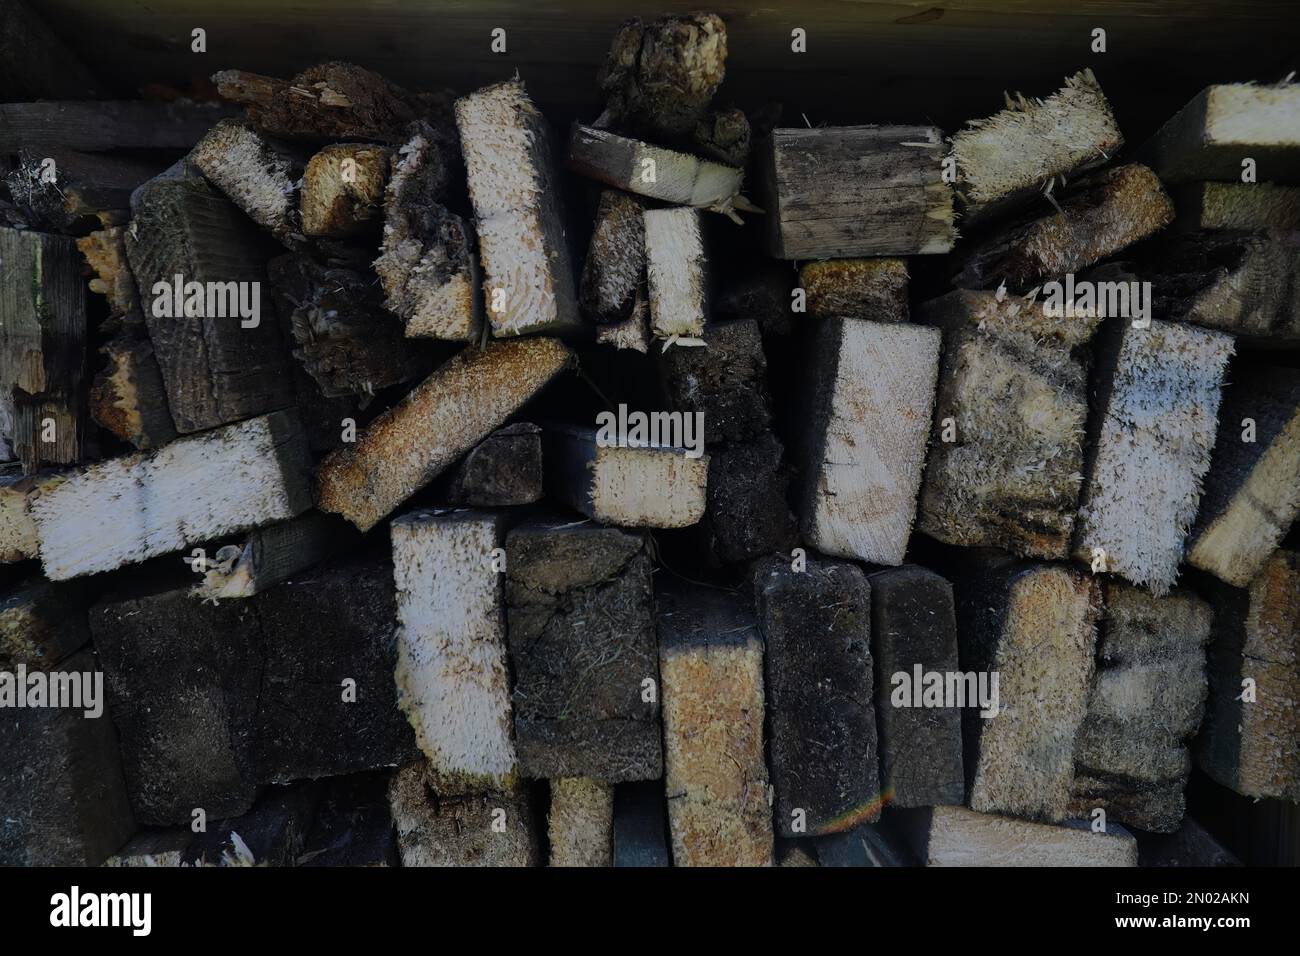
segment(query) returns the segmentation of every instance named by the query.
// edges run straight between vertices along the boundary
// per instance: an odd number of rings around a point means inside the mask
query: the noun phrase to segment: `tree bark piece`
[[[657,778],[663,772],[658,693],[649,694],[645,682],[657,683],[651,585],[651,562],[639,535],[587,523],[557,526],[538,519],[515,528],[506,536],[507,566],[505,587],[508,643],[515,682],[513,704],[520,769],[525,776],[554,779],[579,776],[608,783]]]
[[[902,562],[911,530],[923,468],[938,370],[940,335],[936,329],[855,320],[828,319],[818,331],[813,364],[813,408],[809,431],[808,471],[805,476],[800,509],[804,534],[810,544],[827,554],[894,566]]]
[[[1300,372],[1293,369],[1266,368],[1241,368],[1239,380],[1226,388],[1219,418],[1219,431],[1196,522],[1185,545],[1186,562],[1210,573],[1236,588],[1248,587],[1300,514]]]
[[[1013,290],[1026,291],[1048,279],[1084,269],[1159,231],[1173,221],[1174,207],[1154,173],[1145,166],[1133,164],[1105,169],[1077,182],[1059,198],[1058,211],[1042,217],[1026,217],[1007,225],[982,241],[961,258],[962,268],[953,281],[960,288],[992,288],[1004,283]]]
[[[1274,185],[1270,183],[1233,183],[1197,182],[1174,190],[1175,205],[1178,211],[1177,227],[1191,230],[1223,230],[1246,231],[1267,230],[1300,231],[1300,188]]]
[[[579,297],[584,313],[598,324],[613,324],[626,320],[632,315],[637,298],[645,282],[646,257],[644,218],[644,204],[634,196],[612,189],[601,190],[593,233],[584,264],[579,290]]]
[[[1087,464],[1073,556],[1149,589],[1159,597],[1168,592],[1177,579],[1185,537],[1197,513],[1203,478],[1210,466],[1210,450],[1214,443],[1224,370],[1235,345],[1229,336],[1179,324],[1153,321],[1147,329],[1136,329],[1125,321],[1107,329],[1100,344],[1097,379],[1100,384],[1089,435],[1090,460]]]
[[[289,521],[256,529],[240,544],[221,547],[209,559],[203,581],[194,587],[193,596],[202,600],[243,599],[259,594],[310,568],[355,539],[355,530],[336,517],[309,512]]]
[[[576,329],[581,324],[560,203],[557,176],[550,155],[549,134],[543,117],[526,94],[521,80],[489,86],[456,101],[456,115],[476,222],[488,315],[493,334],[498,337]]]
[[[1205,646],[1210,640],[1213,616],[1210,606],[1189,592],[1176,592],[1158,599],[1122,582],[1109,582],[1105,589],[1105,609],[1100,625],[1096,670],[1087,713],[1075,744],[1075,775],[1069,815],[1089,821],[1097,807],[1106,811],[1107,827],[1114,820],[1149,831],[1174,832],[1181,824],[1185,807],[1183,793],[1191,767],[1187,746],[1201,721],[1206,696]]]
[[[1300,553],[1282,549],[1274,553],[1246,591],[1219,586],[1211,594],[1216,613],[1214,638],[1209,655],[1209,704],[1196,746],[1196,763],[1217,782],[1247,797],[1300,801],[1300,702],[1295,689],[1300,685]]]
[[[151,454],[135,454],[99,462],[47,489],[32,506],[46,575],[54,581],[105,571],[175,551],[189,545],[295,517],[310,506],[307,448],[300,424],[290,414],[278,413],[176,441]]]
[[[957,708],[917,706],[925,701],[915,699],[921,685],[916,672],[946,674],[959,672],[957,636],[952,586],[942,577],[918,566],[908,566],[870,574],[872,628],[875,668],[875,696],[879,735],[881,793],[885,801],[895,808],[963,804],[965,783],[963,764],[961,713]],[[913,698],[906,707],[894,703],[900,687],[899,674],[911,681]]]
[[[762,641],[749,600],[721,591],[692,586],[663,588],[656,593],[664,717],[664,764],[673,862],[675,866],[770,866],[773,862],[772,814],[768,802],[768,778],[763,745],[764,701]]]
[[[440,367],[400,402],[369,425],[355,442],[330,453],[317,470],[316,499],[319,509],[339,513],[366,532],[495,429],[571,362],[573,353],[555,338],[533,338],[493,344],[484,349],[467,348]]]
[[[949,252],[956,238],[952,190],[942,179],[943,134],[936,128],[923,126],[853,126],[834,128],[773,130],[767,163],[770,255],[784,259],[811,259],[868,256],[900,256]]]
[[[906,829],[915,850],[925,866],[1114,867],[1135,867],[1138,860],[1138,846],[1132,835],[1119,826],[1110,827],[1107,833],[1093,833],[1086,823],[1073,821],[1064,826],[1054,826],[974,812],[963,807],[942,806],[910,811]]]
[[[501,507],[531,504],[541,499],[543,491],[542,429],[528,422],[518,422],[495,431],[472,449],[450,474],[445,498],[449,503],[471,507]]]
[[[1178,183],[1196,180],[1241,181],[1243,159],[1254,159],[1257,179],[1266,182],[1300,184],[1300,89],[1300,85],[1264,86],[1246,83],[1208,85],[1143,145],[1140,155],[1166,182]]]
[[[613,865],[613,827],[614,787],[609,784],[582,778],[564,778],[551,781],[551,803],[548,816],[549,865],[553,867],[609,867]]]
[[[560,501],[601,523],[629,527],[674,528],[697,524],[705,513],[709,456],[692,457],[686,449],[641,441],[604,445],[594,429],[555,425],[547,427],[544,436],[547,492]]]
[[[1058,178],[1062,180],[1106,163],[1125,143],[1109,104],[1090,68],[1066,78],[1064,87],[1044,100],[1026,99],[1023,95],[1007,96],[1007,108],[990,117],[969,122],[966,127],[952,137],[951,157],[956,160],[956,191],[963,204],[963,224],[973,224],[1028,204]]]
[[[492,553],[504,544],[503,519],[489,512],[449,512],[418,511],[398,518],[390,525],[399,622],[396,680],[399,703],[428,762],[424,770],[438,792],[456,794],[506,789],[513,785],[517,770],[506,641],[503,587]]]
[[[299,200],[299,213],[304,233],[310,237],[348,238],[363,232],[380,214],[390,170],[391,150],[385,147],[359,143],[340,143],[328,145],[313,155],[306,165]]]
[[[788,837],[842,832],[862,822],[879,820],[881,805],[871,651],[871,589],[860,569],[847,562],[810,561],[806,569],[794,571],[786,558],[774,557],[758,562],[753,569],[755,612],[765,645],[766,707],[771,734],[770,749],[777,832]]]
[[[707,284],[706,264],[699,212],[686,208],[645,210],[644,216],[650,329],[658,338],[699,337],[704,330],[706,318]]]
[[[1096,316],[1050,317],[1041,303],[987,292],[957,291],[921,306],[917,319],[944,332],[944,349],[929,457],[919,504],[918,530],[953,545],[1000,547],[1022,556],[1067,559],[1078,508],[1084,461],[1083,435],[1088,413],[1085,347],[1101,321]]]
[[[606,130],[575,124],[571,133],[567,158],[568,167],[575,172],[614,188],[675,205],[724,210],[730,208],[741,190],[745,170],[702,159],[692,155],[615,134]]]
[[[811,316],[864,319],[883,322],[906,322],[908,318],[908,275],[906,261],[898,259],[833,259],[806,263],[799,270],[799,281],[806,294],[806,309]]]

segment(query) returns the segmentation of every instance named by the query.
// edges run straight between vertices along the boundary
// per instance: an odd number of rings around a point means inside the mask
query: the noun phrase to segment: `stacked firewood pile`
[[[1208,87],[1143,146],[1127,145],[1097,78],[1085,69],[1044,98],[1007,97],[1004,109],[948,133],[928,125],[813,127],[721,102],[728,38],[721,18],[700,14],[624,24],[598,77],[604,112],[563,132],[550,126],[518,77],[466,94],[409,91],[360,66],[331,61],[284,80],[230,69],[212,77],[222,102],[24,102],[0,106],[6,192],[0,214],[0,549],[0,863],[142,865],[715,865],[1208,864],[1233,856],[1186,808],[1189,776],[1249,798],[1300,802],[1300,551],[1291,532],[1300,504],[1300,85]],[[50,706],[59,677],[103,683],[103,706]]]

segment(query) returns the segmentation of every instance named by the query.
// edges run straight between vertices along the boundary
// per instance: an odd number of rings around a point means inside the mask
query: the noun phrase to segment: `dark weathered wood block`
[[[613,867],[668,867],[670,863],[666,839],[665,799],[662,781],[655,780],[620,784],[615,787],[613,814]]]
[[[758,323],[752,320],[742,319],[708,324],[702,337],[707,346],[671,348],[659,356],[660,373],[669,408],[687,414],[703,414],[705,444],[743,441],[759,438],[767,431],[771,421],[771,403],[766,380],[767,369]]]
[[[445,498],[449,503],[471,507],[497,507],[530,504],[542,499],[544,481],[541,428],[528,422],[517,422],[494,432],[477,445],[449,474],[446,485]]]
[[[784,460],[784,450],[774,434],[766,433],[756,440],[717,447],[710,453],[705,513],[701,526],[711,559],[718,564],[738,564],[774,552],[791,550],[799,540],[797,522],[788,504],[787,493],[793,470]]]

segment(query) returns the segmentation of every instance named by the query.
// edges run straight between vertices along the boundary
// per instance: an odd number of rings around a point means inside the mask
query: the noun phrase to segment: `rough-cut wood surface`
[[[942,329],[944,348],[928,461],[919,503],[918,530],[953,545],[1000,547],[1025,557],[1067,558],[1079,502],[1084,456],[1084,429],[1088,412],[1084,348],[1101,321],[1095,315],[1056,318],[1046,315],[1041,303],[988,292],[957,291],[921,306],[917,320]]]
[[[1072,817],[1090,821],[1095,808],[1106,810],[1108,827],[1113,820],[1149,831],[1172,832],[1180,826],[1184,811],[1184,788],[1192,765],[1187,746],[1201,722],[1206,697],[1205,648],[1211,638],[1212,607],[1188,591],[1177,591],[1159,599],[1123,582],[1108,582],[1104,590],[1105,609],[1098,628],[1097,667],[1085,718],[1074,746],[1075,775],[1069,812]]]
[[[0,444],[8,442],[28,473],[43,464],[70,464],[81,460],[88,422],[85,374],[87,327],[85,285],[81,276],[82,258],[71,238],[32,231],[0,228],[0,257],[5,281],[0,286],[0,409],[13,420],[0,422]]]
[[[952,190],[942,179],[943,133],[930,126],[853,126],[832,128],[774,130],[766,159],[767,193],[765,206],[769,220],[770,253],[778,258],[791,259],[868,256],[897,256],[949,252],[956,238]]]
[[[643,443],[602,446],[594,429],[555,425],[547,427],[543,438],[547,492],[558,500],[601,523],[630,527],[673,528],[695,525],[705,513],[709,455],[692,458],[684,448]]]
[[[837,259],[809,262],[802,265],[799,271],[799,284],[807,296],[806,307],[809,314],[816,317],[835,317],[904,322],[908,320],[908,273],[905,259]]]
[[[1220,586],[1211,593],[1215,609],[1214,639],[1209,652],[1209,704],[1196,746],[1197,764],[1217,782],[1249,797],[1300,801],[1300,700],[1296,700],[1300,679],[1300,553],[1282,548],[1273,554],[1246,591]],[[1244,700],[1248,680],[1253,683],[1253,702]]]
[[[512,529],[506,538],[507,564],[505,582],[507,633],[514,684],[513,703],[520,772],[535,778],[585,777],[611,783],[660,777],[663,770],[658,691],[648,695],[644,681],[658,682],[651,586],[651,563],[642,535],[559,518],[533,520]]]
[[[39,539],[36,524],[31,512],[31,505],[43,489],[52,487],[62,479],[60,475],[44,471],[33,475],[23,475],[20,464],[0,465],[0,563],[10,563],[38,558],[39,554]]]
[[[389,175],[392,151],[386,147],[360,143],[340,143],[328,145],[313,155],[305,167],[299,198],[299,210],[303,231],[309,237],[347,238],[362,232],[379,216]]]
[[[491,513],[418,511],[398,518],[390,525],[399,622],[396,680],[399,702],[428,761],[425,771],[439,792],[459,794],[509,787],[517,771],[506,644],[502,577],[493,565],[492,552],[504,544],[502,520]]]
[[[517,422],[494,432],[472,449],[448,475],[444,498],[451,504],[473,507],[500,507],[531,504],[541,499],[543,494],[542,430],[538,426],[525,422]]]
[[[1032,215],[1016,221],[987,236],[961,256],[962,267],[953,284],[963,288],[997,288],[1001,283],[1024,292],[1048,279],[1081,270],[1159,231],[1174,219],[1174,207],[1154,173],[1145,166],[1132,164],[1108,168],[1076,182],[1058,197],[1057,211],[1044,216]]]
[[[963,730],[970,807],[975,810],[1057,822],[1066,818],[1073,775],[1073,756],[1076,734],[1087,712],[1088,690],[1094,669],[1094,649],[1099,598],[1093,578],[1061,566],[1009,562],[961,574],[955,581],[961,670],[999,676],[997,716],[981,717],[979,706],[966,708]]]
[[[550,792],[551,801],[547,819],[547,833],[550,850],[549,865],[553,867],[609,867],[613,865],[613,825],[614,787],[609,784],[582,778],[564,778],[551,781]]]
[[[673,864],[677,866],[770,866],[773,862],[773,827],[763,743],[764,709],[763,647],[749,598],[714,589],[681,585],[665,588],[656,589],[664,736],[665,779]]]
[[[879,735],[881,799],[893,807],[907,807],[960,804],[964,801],[964,786],[961,715],[957,708],[917,706],[916,670],[946,674],[958,671],[958,647],[952,586],[943,577],[922,567],[912,565],[874,573],[867,578],[871,589],[871,624],[875,673],[875,698]],[[894,696],[900,687],[899,674],[911,680],[912,706],[895,706]]]
[[[1207,86],[1145,143],[1138,155],[1166,181],[1178,183],[1199,180],[1241,182],[1243,158],[1253,158],[1257,164],[1256,175],[1259,182],[1300,183],[1300,84],[1259,85],[1243,83]]]
[[[687,208],[647,209],[643,215],[650,328],[657,338],[697,337],[703,332],[706,319],[707,287],[707,266],[699,211]]]
[[[16,153],[22,148],[34,149],[57,148],[94,152],[137,149],[182,150],[190,148],[218,121],[232,113],[230,109],[221,105],[180,100],[165,103],[140,100],[100,101],[50,101],[0,104],[0,153]]]
[[[43,492],[32,507],[45,574],[54,581],[104,571],[181,549],[188,545],[294,517],[311,506],[306,442],[295,416],[277,413],[172,442],[152,454],[135,454],[96,463]]]
[[[613,324],[631,317],[640,290],[644,287],[646,263],[643,203],[634,196],[612,189],[601,190],[596,214],[595,225],[584,263],[578,295],[585,315],[601,324]]]
[[[89,638],[82,596],[75,587],[55,585],[40,576],[34,576],[0,593],[0,665],[10,672],[19,663],[35,670],[51,670],[69,655],[78,650]]]
[[[1105,330],[1098,352],[1098,397],[1093,407],[1088,443],[1089,451],[1073,555],[1079,560],[1147,587],[1158,596],[1166,593],[1176,581],[1186,535],[1196,515],[1215,437],[1224,370],[1235,345],[1229,335],[1157,320],[1144,329],[1133,328],[1125,319]]]
[[[114,317],[101,325],[100,331],[110,336],[99,351],[104,363],[96,375],[89,396],[90,414],[96,424],[142,451],[154,450],[176,437],[177,433],[168,403],[166,388],[143,316],[138,311]]]
[[[365,532],[488,435],[572,361],[572,352],[555,338],[531,338],[491,344],[485,350],[469,347],[440,367],[396,405],[358,434],[357,441],[335,450],[318,467],[316,483],[317,507],[343,515]]]
[[[930,809],[910,811],[904,829],[924,866],[1023,867],[1135,867],[1138,861],[1138,845],[1132,835],[1117,824],[1104,833],[1093,833],[1086,822],[1073,822],[1062,827],[973,812],[963,807],[940,806]]]
[[[187,161],[255,222],[288,244],[301,239],[302,224],[298,211],[298,190],[303,175],[304,157],[262,136],[249,125],[233,120],[223,120],[207,133],[190,152]]]
[[[240,543],[220,547],[210,555],[202,581],[191,592],[196,598],[213,601],[251,597],[306,571],[346,545],[354,542],[355,531],[340,519],[312,511],[293,519],[254,530]]]
[[[455,109],[477,229],[487,311],[493,334],[499,337],[539,332],[564,332],[580,325],[568,243],[565,235],[558,182],[545,120],[528,96],[520,80],[490,86],[457,100]]]
[[[676,205],[710,208],[717,207],[720,212],[730,208],[740,191],[744,176],[744,170],[707,160],[688,154],[575,123],[570,136],[567,163],[571,170],[614,188]]]
[[[1225,392],[1219,416],[1219,431],[1196,522],[1185,545],[1187,563],[1212,573],[1238,589],[1249,585],[1300,514],[1300,370],[1246,366],[1237,370]],[[1246,441],[1248,427],[1253,429],[1252,441]]]
[[[881,801],[871,647],[871,590],[860,568],[848,562],[810,560],[804,570],[793,570],[787,558],[775,556],[756,563],[753,572],[755,614],[764,642],[766,710],[770,736],[769,747],[777,833],[789,837],[839,832],[880,817]]]
[[[1064,86],[1044,100],[1006,95],[1007,107],[993,116],[973,121],[953,136],[950,156],[956,160],[956,191],[962,206],[964,226],[1005,213],[1032,201],[1059,177],[1059,181],[1108,162],[1125,143],[1110,106],[1090,68],[1066,78]]]
[[[936,329],[849,319],[828,319],[819,329],[810,387],[814,389],[801,507],[804,534],[811,544],[827,554],[892,565],[901,564],[912,526],[930,426],[939,361],[940,333]]]
[[[1240,230],[1247,231],[1273,229],[1291,231],[1300,230],[1300,188],[1263,183],[1239,183],[1198,182],[1173,190],[1173,196],[1177,212],[1176,226],[1181,229],[1200,230]]]
[[[183,433],[198,431],[289,406],[293,400],[288,368],[289,356],[277,322],[272,320],[270,297],[260,293],[265,278],[251,224],[223,197],[200,180],[159,177],[139,189],[133,199],[133,221],[126,235],[126,249],[140,292],[149,333],[168,394],[169,404],[177,430]],[[258,283],[258,325],[246,327],[240,315],[158,315],[159,297],[169,297],[177,274],[183,282],[218,283],[228,294],[236,288],[229,283]],[[226,312],[238,312],[226,294]],[[154,294],[157,283],[164,283],[168,291]]]

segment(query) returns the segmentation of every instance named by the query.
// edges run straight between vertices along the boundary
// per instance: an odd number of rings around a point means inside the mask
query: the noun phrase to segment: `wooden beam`
[[[355,540],[356,531],[336,517],[309,512],[288,521],[255,529],[242,542],[217,549],[208,561],[203,580],[192,591],[193,596],[202,600],[245,599],[261,593],[307,570]]]
[[[457,100],[455,110],[479,241],[488,316],[494,336],[501,337],[531,333],[572,331],[581,325],[548,132],[544,119],[528,96],[521,81],[516,80],[490,86]]]
[[[804,534],[810,544],[827,554],[894,566],[902,562],[912,527],[930,425],[939,362],[940,334],[937,329],[856,320],[827,319],[818,330],[811,376],[813,392],[806,471],[799,507]]]
[[[956,163],[956,192],[962,204],[962,225],[972,225],[1027,205],[1055,183],[1108,162],[1125,143],[1109,104],[1090,68],[1066,78],[1064,87],[1044,100],[1006,95],[1007,107],[990,117],[972,121],[952,137],[950,155]]]
[[[1231,230],[1246,231],[1267,230],[1300,231],[1300,188],[1274,185],[1270,183],[1234,183],[1196,182],[1173,190],[1173,197],[1178,213],[1175,224],[1179,229],[1198,230]]]
[[[1217,427],[1221,381],[1234,345],[1229,336],[1180,324],[1152,321],[1149,328],[1133,328],[1127,320],[1119,320],[1104,332],[1097,359],[1098,403],[1094,406],[1089,435],[1090,459],[1086,468],[1073,553],[1076,559],[1150,589],[1157,597],[1167,593],[1177,579],[1186,535],[1196,515]]]
[[[773,433],[765,432],[756,440],[716,446],[709,456],[705,511],[700,527],[711,562],[718,565],[740,564],[774,552],[787,552],[799,542],[797,521],[789,506],[788,495],[793,469],[786,461],[783,446]]]
[[[815,317],[864,319],[883,322],[906,322],[908,318],[908,273],[905,259],[833,259],[804,263],[799,270],[799,286],[805,291],[807,313]]]
[[[54,581],[110,570],[225,535],[294,517],[310,506],[307,450],[300,423],[287,413],[276,413],[170,443],[152,454],[134,454],[93,464],[42,493],[32,506],[45,574]],[[96,532],[111,527],[111,534]]]
[[[593,233],[584,263],[579,289],[579,298],[584,314],[599,324],[613,324],[629,319],[645,282],[646,259],[644,218],[644,204],[634,196],[612,189],[604,189],[600,194]]]
[[[949,252],[956,238],[952,190],[942,178],[943,133],[930,126],[854,126],[829,128],[773,130],[766,163],[770,254],[781,259],[810,259],[864,256],[900,256]]]
[[[1104,833],[1093,833],[1086,822],[1073,821],[1064,826],[1054,826],[974,812],[963,807],[941,806],[910,811],[905,830],[924,866],[1025,867],[1135,867],[1138,860],[1138,844],[1130,833],[1117,825]]]
[[[745,170],[619,135],[606,130],[575,124],[571,132],[567,157],[568,169],[614,188],[675,205],[724,210],[732,208],[740,192]]]
[[[709,323],[703,331],[704,348],[671,348],[656,357],[668,408],[689,415],[698,413],[703,416],[705,445],[759,439],[769,431],[772,415],[767,382],[767,367],[759,326],[753,319]]]
[[[492,553],[504,544],[504,520],[494,513],[417,511],[395,519],[390,527],[399,622],[395,676],[399,703],[427,760],[424,771],[439,792],[456,794],[505,789],[513,785],[517,772],[505,630],[503,587]]]
[[[539,337],[491,344],[485,349],[467,348],[441,366],[397,404],[374,420],[356,439],[328,455],[316,472],[316,504],[322,510],[341,514],[366,532],[500,425],[571,362],[574,354],[557,339]]]
[[[582,778],[564,778],[551,781],[548,819],[549,866],[554,867],[609,867],[613,865],[613,825],[614,787],[609,784]]]
[[[306,165],[299,197],[299,213],[305,235],[311,237],[350,238],[364,232],[380,215],[390,171],[392,150],[382,146],[360,143],[339,143],[326,146],[312,156]]]
[[[298,209],[298,193],[305,165],[304,157],[290,148],[264,137],[248,123],[235,120],[223,120],[211,129],[190,151],[187,161],[250,218],[287,245],[302,241],[302,224]]]
[[[35,150],[58,149],[98,152],[153,149],[175,152],[189,149],[219,120],[230,115],[234,111],[223,105],[182,100],[167,103],[140,100],[100,101],[51,101],[0,104],[0,153],[17,153],[22,147]]]
[[[449,474],[444,496],[448,503],[471,507],[502,507],[531,504],[542,499],[544,475],[542,452],[542,428],[527,422],[517,422],[494,432],[473,448]]]
[[[657,338],[699,337],[704,329],[707,307],[707,267],[699,212],[690,208],[645,209],[644,225],[650,328]]]
[[[846,831],[860,822],[878,820],[882,804],[878,763],[876,714],[874,709],[871,643],[871,590],[861,570],[851,563],[813,560],[804,568],[792,569],[790,560],[777,556],[756,563],[753,570],[755,613],[765,646],[766,710],[771,735],[769,745],[777,833],[790,838]]]
[[[770,866],[773,862],[773,829],[763,742],[764,711],[763,644],[749,600],[725,591],[685,585],[656,588],[664,728],[664,768],[673,864],[677,866]]]

